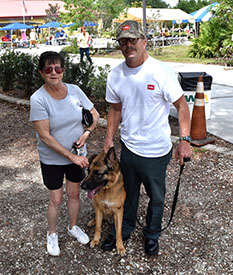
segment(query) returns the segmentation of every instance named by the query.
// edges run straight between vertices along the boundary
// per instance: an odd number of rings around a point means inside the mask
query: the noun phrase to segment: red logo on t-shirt
[[[149,90],[154,90],[155,89],[155,85],[149,84],[147,86],[148,91]]]
[[[122,31],[129,30],[130,28],[130,26],[128,25],[126,25],[122,27]]]

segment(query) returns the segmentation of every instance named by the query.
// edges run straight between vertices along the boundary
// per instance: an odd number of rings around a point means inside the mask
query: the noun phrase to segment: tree
[[[48,22],[55,21],[59,22],[61,19],[59,15],[59,11],[60,7],[56,2],[56,5],[49,4],[49,9],[46,9],[45,11],[46,13],[45,20],[46,24]]]
[[[124,11],[125,7],[125,3],[124,0],[101,0],[97,1],[97,8],[98,12],[97,17],[98,19],[102,20],[103,24],[103,29],[108,29],[111,24],[113,19],[117,18],[122,11]]]
[[[184,11],[189,14],[197,10],[202,8],[203,7],[207,6],[213,2],[209,0],[197,0],[199,1],[193,0],[179,0],[177,5],[173,8],[178,8]]]
[[[161,0],[146,0],[146,6],[152,8],[168,8],[169,6],[165,1]],[[142,1],[140,0],[125,0],[128,6],[131,7],[142,7]]]
[[[65,4],[64,7],[66,11],[59,14],[61,15],[62,21],[66,23],[70,23],[70,22],[74,23],[73,29],[76,29],[84,24],[85,21],[91,21],[96,22],[100,20],[103,22],[103,28],[105,29],[110,26],[113,19],[119,16],[120,13],[124,10],[125,6],[124,0],[62,0]]]
[[[168,8],[169,6],[165,1],[161,0],[147,0],[146,2],[146,6],[150,6],[152,8]]]

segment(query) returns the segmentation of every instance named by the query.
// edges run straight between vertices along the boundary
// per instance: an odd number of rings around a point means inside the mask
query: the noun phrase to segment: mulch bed
[[[169,274],[229,274],[233,273],[232,258],[232,225],[233,156],[205,150],[198,148],[193,148],[193,158],[191,162],[187,163],[183,174],[178,204],[172,224],[160,237],[160,252],[157,258],[145,255],[143,247],[144,243],[141,227],[137,224],[136,228],[130,239],[125,243],[126,249],[126,256],[118,256],[115,250],[108,252],[103,252],[100,247],[91,248],[87,245],[81,245],[75,240],[68,236],[66,229],[68,222],[67,209],[66,204],[67,200],[65,195],[58,226],[58,230],[61,253],[60,257],[50,257],[46,251],[46,234],[47,228],[46,211],[48,204],[48,193],[42,182],[36,146],[35,131],[29,120],[29,108],[0,101],[0,123],[1,127],[0,144],[0,201],[0,233],[1,237],[0,248],[0,274],[83,274],[87,275],[96,274]],[[167,175],[167,183],[166,204],[164,216],[164,226],[169,218],[173,196],[179,171],[179,165],[173,156],[169,165]],[[94,214],[86,192],[81,191],[81,210],[78,223],[92,239],[95,228],[86,227],[88,222]],[[88,149],[89,155],[102,151],[106,128],[98,126],[88,139]],[[141,222],[145,222],[145,211],[148,200],[144,189],[142,187],[138,215]],[[177,119],[170,118],[173,136],[178,134]],[[103,225],[102,240],[106,237],[111,225],[105,221]],[[216,138],[216,144],[220,146],[227,146],[233,149],[233,145]],[[119,156],[120,148],[118,131],[115,141],[116,152]]]

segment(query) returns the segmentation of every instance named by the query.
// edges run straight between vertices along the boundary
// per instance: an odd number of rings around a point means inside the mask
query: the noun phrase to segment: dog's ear
[[[95,154],[91,155],[88,159],[89,164],[91,164],[91,163],[97,155],[98,154]]]
[[[113,169],[114,162],[118,159],[117,158],[115,151],[115,148],[113,147],[111,147],[108,151],[104,160],[106,165],[109,167],[107,168]]]

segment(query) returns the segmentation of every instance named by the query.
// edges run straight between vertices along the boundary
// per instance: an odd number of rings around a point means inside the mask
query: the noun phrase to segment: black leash
[[[168,223],[167,226],[162,229],[156,230],[152,230],[154,231],[144,228],[145,232],[146,231],[153,234],[164,231],[164,230],[168,228],[173,218],[176,207],[177,202],[179,193],[180,182],[181,180],[181,175],[182,175],[185,164],[184,164],[180,166],[180,170],[177,184],[173,200],[171,212],[170,218]],[[140,226],[143,227],[143,226],[137,216],[137,221]],[[184,158],[184,162],[186,162],[190,161],[190,158]]]

